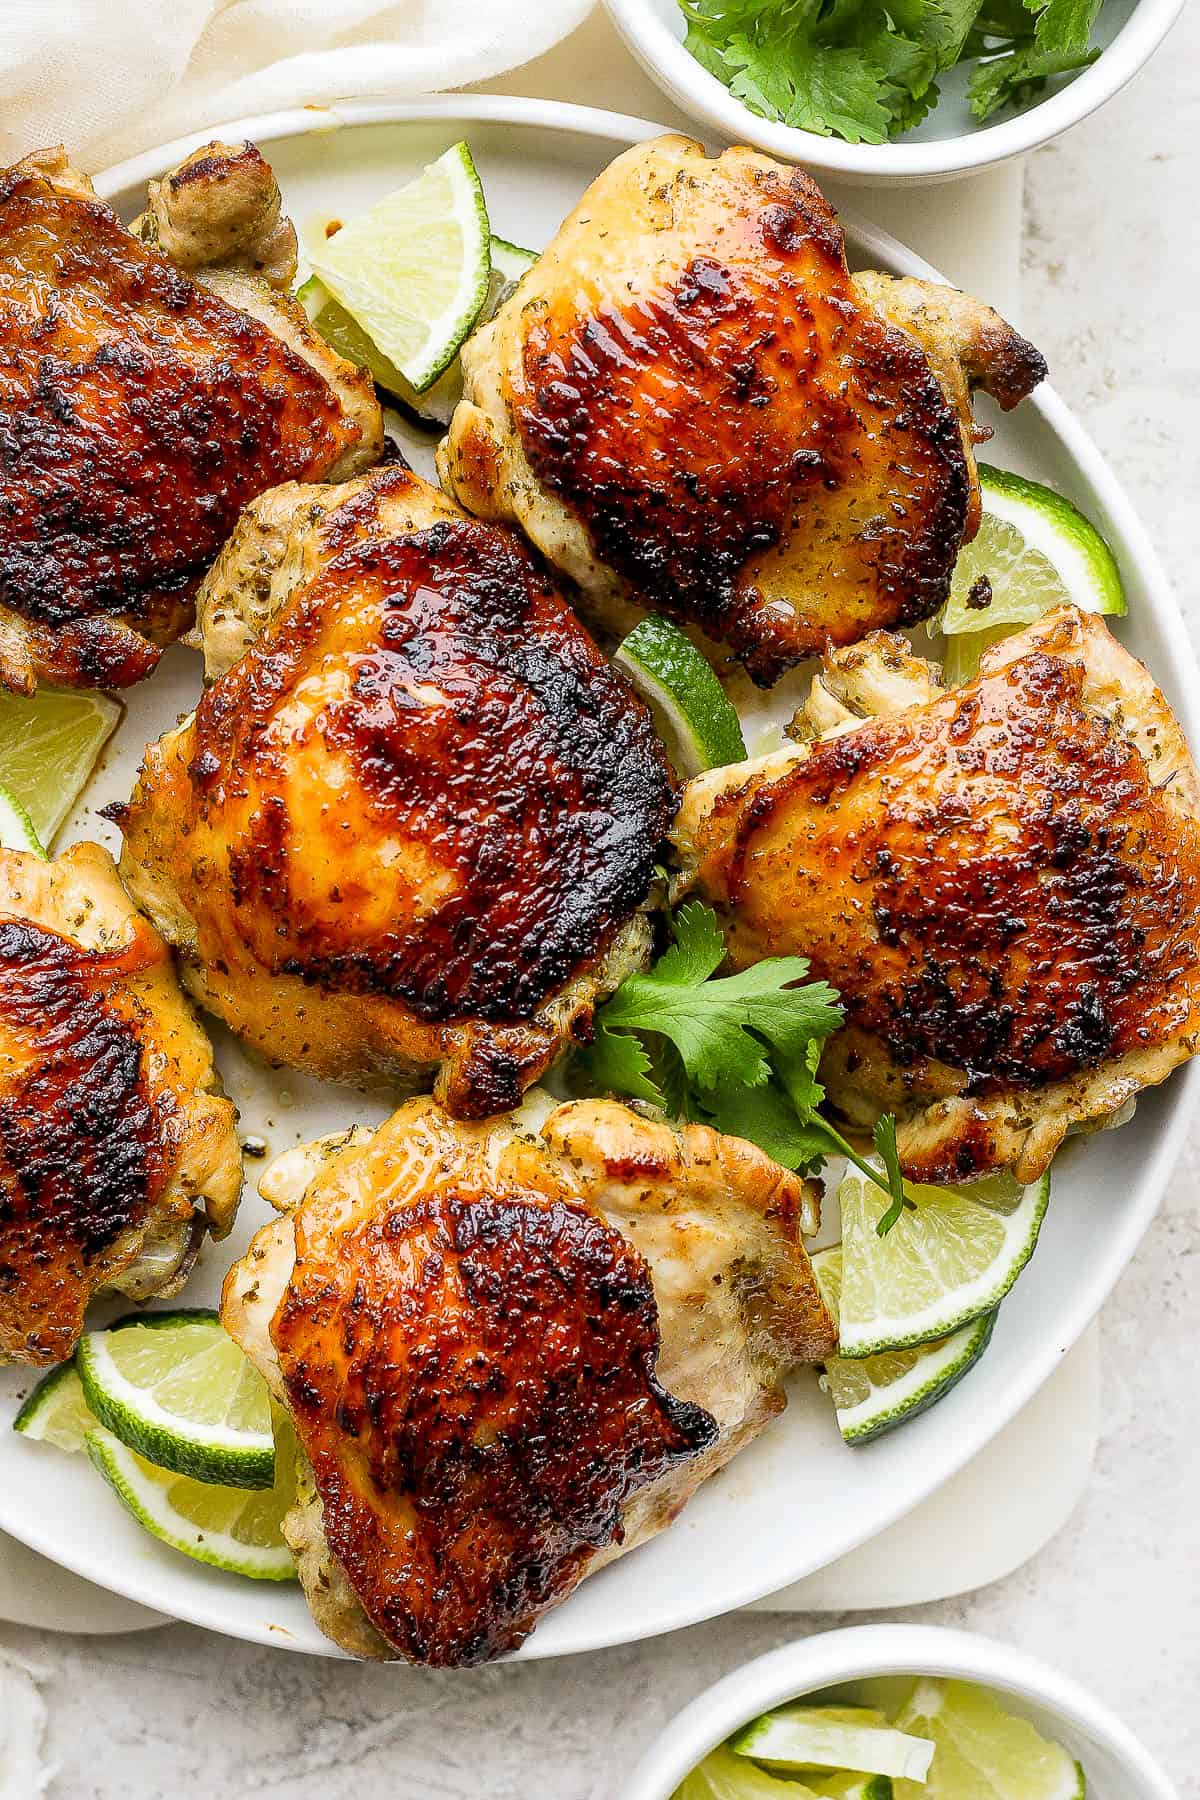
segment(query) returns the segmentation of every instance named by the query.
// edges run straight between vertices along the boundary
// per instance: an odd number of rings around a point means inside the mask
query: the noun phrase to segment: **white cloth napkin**
[[[48,143],[61,141],[84,168],[97,169],[189,131],[259,112],[370,95],[410,97],[471,83],[528,61],[568,34],[588,12],[592,0],[164,0],[0,0],[0,164]]]

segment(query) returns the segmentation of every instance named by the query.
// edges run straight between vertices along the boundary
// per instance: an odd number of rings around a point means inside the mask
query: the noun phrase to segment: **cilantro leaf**
[[[757,1145],[783,1167],[808,1173],[819,1166],[832,1147],[823,1120],[802,1120],[786,1093],[779,1085],[774,1083],[750,1089],[723,1083],[707,1100],[705,1110],[708,1122],[720,1131],[745,1139]]]
[[[1039,50],[1036,43],[1009,49],[978,64],[970,80],[968,92],[972,114],[982,122],[1006,106],[1024,106],[1037,98],[1051,77],[1072,72],[1090,65],[1099,54],[1098,50],[1079,56],[1051,55]]]
[[[895,1117],[878,1121],[873,1138],[884,1172],[865,1160],[817,1110],[826,1096],[817,1075],[824,1044],[845,1017],[836,993],[825,981],[807,982],[808,961],[797,957],[771,957],[729,976],[716,975],[725,960],[725,937],[714,910],[696,901],[682,908],[673,921],[674,941],[649,972],[631,975],[597,1011],[594,1044],[581,1055],[594,1085],[663,1107],[674,1117],[705,1119],[718,1129],[754,1142],[786,1168],[814,1172],[829,1155],[843,1155],[888,1193],[892,1204],[878,1229],[890,1229],[909,1200],[905,1193],[897,1155]]]
[[[594,1039],[586,1052],[587,1067],[592,1080],[600,1087],[660,1106],[666,1106],[666,1096],[662,1086],[653,1079],[651,1060],[638,1036],[612,1031],[598,1019]]]

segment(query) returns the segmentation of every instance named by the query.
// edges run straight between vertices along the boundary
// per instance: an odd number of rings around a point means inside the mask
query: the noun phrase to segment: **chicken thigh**
[[[945,599],[956,554],[980,516],[968,389],[980,385],[1010,408],[1045,375],[1043,358],[989,308],[951,289],[874,274],[850,276],[837,217],[809,177],[741,147],[709,159],[699,144],[671,135],[626,151],[596,180],[510,299],[463,350],[464,393],[438,460],[443,485],[479,517],[515,520],[606,622],[626,630],[640,606],[664,612],[731,648],[764,685],[810,653],[858,639],[871,627],[924,621]]]
[[[71,686],[126,686],[142,678],[189,624],[194,589],[247,501],[279,481],[346,476],[372,464],[382,449],[382,417],[370,380],[324,345],[287,289],[296,268],[296,244],[270,168],[255,147],[212,144],[194,153],[152,189],[150,209],[131,234],[59,149],[35,153],[0,174],[0,684],[28,693],[43,679]]]
[[[88,843],[73,846],[52,863],[27,853],[0,850],[0,1326],[0,1360],[47,1365],[69,1357],[80,1334],[88,1301],[99,1290],[115,1290],[138,1299],[177,1292],[204,1232],[228,1234],[242,1183],[235,1108],[219,1093],[210,1046],[177,987],[167,946],[130,905],[107,851]]]
[[[1150,676],[1096,617],[1066,607],[985,651],[979,677],[947,693],[903,641],[882,635],[830,657],[805,711],[816,741],[696,778],[688,787],[673,836],[684,870],[677,889],[702,894],[724,914],[735,967],[777,954],[801,954],[840,991],[848,1023],[832,1040],[821,1071],[835,1106],[862,1125],[886,1108],[898,1112],[901,1164],[916,1181],[959,1181],[1009,1166],[1026,1183],[1044,1171],[1067,1131],[1117,1119],[1142,1088],[1160,1082],[1200,1044],[1200,784],[1180,728]]]
[[[280,489],[249,510],[198,598],[199,620],[215,682],[190,718],[150,747],[124,821],[123,871],[131,890],[183,958],[185,982],[196,997],[268,1058],[337,1079],[385,1076],[416,1087],[438,1074],[438,1095],[461,1117],[505,1111],[588,1023],[594,1003],[649,956],[647,901],[677,795],[647,709],[600,655],[540,567],[511,532],[466,518],[437,490],[396,464],[341,487]]]
[[[784,1407],[781,1377],[793,1363],[827,1357],[837,1340],[800,1239],[818,1225],[817,1192],[750,1145],[693,1124],[677,1131],[608,1100],[557,1106],[535,1132],[526,1117],[456,1124],[432,1099],[411,1100],[375,1133],[356,1132],[285,1154],[262,1181],[265,1196],[294,1210],[262,1230],[226,1278],[221,1317],[292,1415],[302,1450],[299,1500],[284,1524],[316,1622],[352,1654],[444,1665],[477,1663],[512,1650],[587,1574],[670,1524],[697,1488]]]

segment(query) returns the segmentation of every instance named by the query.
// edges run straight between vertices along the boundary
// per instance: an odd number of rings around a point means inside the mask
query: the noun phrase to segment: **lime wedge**
[[[839,1345],[842,1358],[865,1358],[942,1339],[997,1308],[1035,1249],[1049,1197],[1049,1174],[1024,1189],[1004,1173],[955,1189],[908,1184],[917,1209],[906,1210],[884,1238],[875,1230],[889,1203],[881,1189],[854,1170],[845,1177],[838,1190],[842,1227],[842,1287],[839,1314]]]
[[[35,831],[28,812],[6,789],[0,786],[0,847],[7,850],[28,852],[44,861],[50,860]]]
[[[894,1786],[890,1777],[883,1775],[863,1775],[855,1773],[815,1774],[810,1778],[815,1782],[819,1800],[894,1800]]]
[[[788,1769],[828,1769],[903,1778],[919,1783],[925,1780],[933,1754],[934,1745],[889,1725],[883,1713],[867,1708],[799,1705],[765,1713],[732,1737],[728,1745],[735,1754]]]
[[[309,260],[323,285],[355,319],[376,348],[418,393],[424,393],[450,364],[477,320],[488,294],[490,271],[490,235],[483,191],[466,143],[460,141],[425,169],[419,178],[384,198],[329,237],[305,242]]]
[[[806,1771],[803,1782],[792,1775],[780,1777],[743,1756],[736,1755],[725,1745],[711,1751],[677,1788],[672,1800],[893,1800],[894,1786],[889,1776],[838,1773],[816,1770]]]
[[[42,687],[32,698],[0,692],[0,785],[19,798],[41,843],[50,844],[84,788],[101,751],[122,716],[123,706],[106,694],[95,691],[65,691]]]
[[[1007,1713],[993,1694],[966,1682],[920,1679],[908,1703],[897,1716],[897,1725],[931,1739],[936,1747],[928,1784],[918,1787],[906,1781],[895,1788],[898,1800],[1016,1800],[1085,1800],[1086,1786],[1083,1771],[1062,1746],[1041,1736],[1028,1722]]]
[[[216,1313],[203,1309],[144,1315],[83,1336],[75,1353],[84,1395],[96,1418],[124,1444],[159,1467],[203,1481],[241,1488],[269,1488],[274,1478],[274,1449],[269,1392],[261,1376],[222,1326]]]
[[[793,1780],[780,1778],[737,1755],[723,1745],[710,1752],[685,1778],[674,1791],[672,1800],[813,1800],[811,1789]]]
[[[462,395],[462,370],[457,355],[431,388],[420,394],[374,344],[357,321],[328,291],[314,274],[300,287],[297,297],[305,307],[314,328],[342,357],[368,370],[375,382],[412,421],[431,429],[445,429]],[[488,294],[475,326],[485,323],[505,300],[524,271],[536,260],[536,254],[491,238],[491,271]]]
[[[652,615],[643,620],[622,642],[613,659],[648,703],[677,773],[685,780],[706,769],[744,760],[747,754],[739,717],[707,660],[683,633],[663,617]]]
[[[149,1463],[109,1431],[97,1426],[86,1435],[87,1454],[130,1513],[152,1535],[188,1557],[254,1579],[278,1581],[295,1579],[295,1565],[282,1537],[281,1523],[295,1496],[295,1452],[280,1433],[279,1478],[272,1489],[255,1491],[197,1481]]]
[[[832,1398],[843,1439],[850,1445],[864,1444],[934,1406],[970,1369],[989,1345],[998,1311],[992,1310],[949,1336],[909,1348],[856,1358],[836,1356],[826,1361],[822,1385]],[[811,1261],[822,1295],[835,1319],[839,1316],[842,1279],[842,1248],[838,1245],[813,1254]]]
[[[980,642],[954,645],[954,658],[944,668],[948,683],[968,679],[977,669],[980,652],[1001,635],[1032,623],[1054,607],[1069,604],[1104,615],[1124,614],[1126,602],[1116,558],[1099,532],[1071,502],[1051,488],[981,463],[979,471],[984,512],[977,536],[961,549],[953,574],[950,596],[934,626],[952,640],[965,636]]]
[[[97,1422],[87,1403],[76,1367],[73,1359],[48,1372],[29,1394],[13,1422],[13,1429],[34,1440],[48,1443],[65,1451],[76,1452],[83,1450],[87,1433]]]

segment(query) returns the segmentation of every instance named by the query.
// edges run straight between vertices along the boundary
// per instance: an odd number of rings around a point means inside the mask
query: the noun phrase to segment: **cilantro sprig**
[[[700,1120],[756,1143],[784,1167],[813,1173],[829,1155],[844,1155],[887,1193],[891,1203],[877,1229],[885,1236],[912,1201],[906,1196],[897,1153],[895,1118],[887,1114],[875,1126],[874,1142],[883,1170],[866,1161],[818,1110],[826,1094],[816,1075],[823,1046],[845,1016],[835,990],[823,981],[807,981],[809,962],[801,957],[770,957],[734,975],[716,975],[726,956],[725,938],[715,912],[701,902],[690,902],[673,916],[674,941],[649,972],[630,975],[596,1013],[594,1042],[582,1055],[590,1080],[599,1087],[659,1106],[678,1117]]]
[[[883,143],[919,123],[939,99],[938,78],[960,61],[976,61],[969,89],[972,113],[982,122],[1004,107],[1030,104],[1051,77],[1085,67],[1099,53],[1087,48],[1101,0],[678,0],[687,25],[686,45],[694,57],[756,113],[798,128],[859,143]]]

